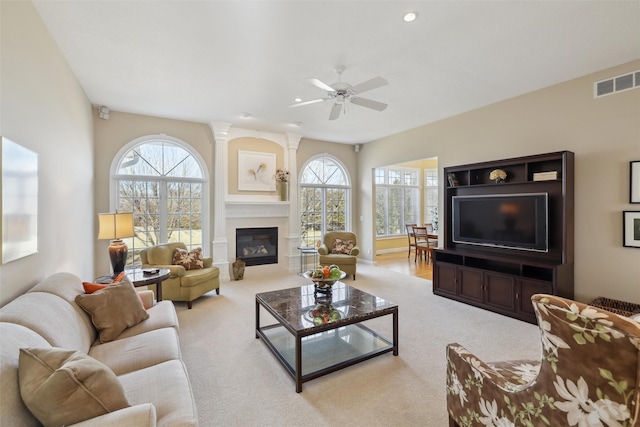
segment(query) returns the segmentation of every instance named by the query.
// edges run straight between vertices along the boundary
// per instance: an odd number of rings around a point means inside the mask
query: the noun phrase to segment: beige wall
[[[622,247],[622,210],[639,210],[628,202],[629,182],[629,161],[640,159],[640,90],[632,90],[593,100],[593,82],[599,80],[640,69],[640,59],[631,63],[556,85],[366,144],[359,153],[359,202],[364,211],[373,211],[372,182],[372,168],[419,158],[437,157],[441,176],[443,167],[455,165],[566,150],[575,152],[576,169],[575,174],[575,296],[583,301],[601,295],[640,303],[640,252],[636,249]],[[374,245],[374,225],[367,214],[359,232],[363,257],[372,258],[369,251]]]
[[[0,267],[0,305],[4,305],[46,276],[61,271],[67,271],[89,280],[93,278],[93,249],[96,235],[93,222],[93,133],[90,103],[31,3],[2,1],[0,5],[1,57],[0,61],[1,91],[1,111],[0,134],[37,153],[39,162],[38,231],[38,253],[5,264]]]
[[[110,170],[113,161],[118,153],[125,145],[138,138],[153,135],[165,135],[179,140],[187,144],[199,154],[206,164],[208,177],[211,182],[214,178],[213,169],[213,136],[210,127],[206,124],[175,120],[112,111],[108,120],[99,119],[94,109],[95,133],[95,204],[94,208],[96,213],[110,211]],[[95,275],[109,274],[110,264],[107,252],[109,241],[96,241],[95,260]],[[213,221],[213,186],[211,183],[209,200],[211,216],[209,220],[212,231]],[[205,241],[212,242],[211,238],[205,237]],[[97,213],[93,215],[97,221]],[[211,248],[206,248],[209,254]]]

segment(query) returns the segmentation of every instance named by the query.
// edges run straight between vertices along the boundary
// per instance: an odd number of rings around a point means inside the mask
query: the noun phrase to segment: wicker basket
[[[640,304],[638,304],[601,297],[597,297],[589,302],[588,305],[599,308],[624,316],[629,317],[635,314],[640,314]]]

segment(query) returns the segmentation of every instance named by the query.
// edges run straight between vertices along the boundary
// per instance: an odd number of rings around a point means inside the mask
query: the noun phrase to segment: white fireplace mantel
[[[275,201],[277,202],[263,201],[258,202],[248,201],[226,201],[226,218],[272,218],[289,217],[289,202]]]
[[[297,175],[296,154],[302,135],[293,133],[279,134],[272,134],[233,127],[231,123],[223,122],[211,122],[210,127],[215,141],[214,160],[215,167],[214,210],[214,236],[212,244],[213,264],[221,269],[220,279],[230,279],[229,271],[231,262],[235,257],[235,228],[246,227],[256,223],[278,227],[279,239],[279,259],[275,268],[284,268],[290,271],[295,271],[299,263],[300,226],[298,221],[289,220],[298,216],[298,202],[297,197],[285,202],[280,200],[277,194],[257,195],[259,194],[229,194],[228,186],[228,157],[229,141],[241,137],[249,137],[270,140],[284,147],[284,168],[290,171],[290,194],[297,194]]]

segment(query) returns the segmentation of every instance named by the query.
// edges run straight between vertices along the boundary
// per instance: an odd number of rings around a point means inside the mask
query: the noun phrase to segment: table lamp
[[[102,240],[106,239],[112,241],[108,249],[114,275],[124,271],[124,267],[126,263],[128,252],[126,244],[120,239],[134,236],[133,217],[132,213],[116,213],[105,213],[99,214],[99,232],[98,239]]]

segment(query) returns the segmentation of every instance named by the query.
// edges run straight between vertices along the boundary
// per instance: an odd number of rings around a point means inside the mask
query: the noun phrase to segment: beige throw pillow
[[[183,266],[187,270],[200,269],[204,268],[204,261],[202,255],[202,248],[196,248],[190,251],[180,248],[176,248],[174,252],[173,259],[173,264]]]
[[[334,254],[350,254],[356,243],[352,240],[344,240],[337,238],[333,240],[333,245],[331,253]]]
[[[72,350],[50,347],[52,348],[20,348],[18,373],[20,392],[25,405],[44,426],[59,426],[73,424],[130,406],[123,389],[115,374],[107,366],[85,354]]]
[[[118,337],[124,330],[137,324],[147,319],[149,315],[143,306],[131,283],[127,280],[123,280],[122,282],[110,285],[91,294],[81,294],[76,296],[75,300],[77,304],[91,316],[92,322],[98,331],[100,343],[104,343],[112,341]]]

